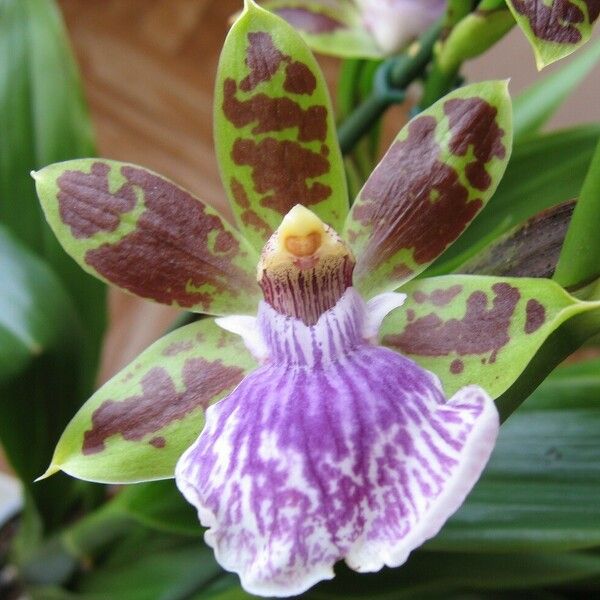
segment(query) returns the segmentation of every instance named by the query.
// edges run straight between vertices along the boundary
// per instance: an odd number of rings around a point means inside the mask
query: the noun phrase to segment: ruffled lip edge
[[[360,546],[354,546],[340,559],[329,565],[321,565],[306,573],[298,582],[292,583],[283,591],[279,584],[269,585],[262,579],[259,584],[248,573],[244,574],[236,570],[219,551],[213,539],[211,528],[218,525],[216,515],[201,504],[199,495],[194,487],[182,474],[183,466],[189,453],[193,451],[195,442],[186,450],[177,463],[175,474],[176,485],[188,502],[196,507],[199,520],[201,525],[208,528],[204,535],[204,540],[214,551],[217,562],[227,571],[237,574],[244,590],[251,594],[267,597],[284,597],[295,596],[303,593],[321,581],[335,578],[334,565],[342,560],[353,570],[360,573],[376,572],[387,566],[392,568],[400,566],[406,562],[412,551],[437,534],[451,515],[458,510],[480,477],[495,446],[499,430],[499,416],[494,402],[483,388],[476,385],[469,385],[459,390],[441,406],[456,404],[464,401],[466,395],[483,395],[485,402],[484,410],[478,418],[476,430],[468,440],[461,452],[465,459],[453,481],[437,499],[436,506],[424,522],[424,526],[400,541],[396,550],[391,550],[382,559],[367,565],[354,565],[351,556]]]

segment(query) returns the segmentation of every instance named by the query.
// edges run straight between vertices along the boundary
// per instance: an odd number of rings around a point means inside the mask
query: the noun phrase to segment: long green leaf
[[[55,442],[74,411],[79,405],[83,392],[82,373],[75,368],[82,346],[81,325],[71,301],[60,282],[47,265],[19,243],[4,228],[0,227],[0,334],[0,440],[11,464],[29,490],[42,505],[46,505],[50,513],[63,512],[69,504],[67,489],[60,492],[60,481],[32,487],[32,481],[44,466]]]
[[[548,121],[569,95],[573,93],[578,86],[600,60],[600,39],[590,43],[589,48],[579,53],[563,67],[533,84],[515,98],[513,102],[514,114],[514,137],[516,145],[521,139],[538,132],[543,125]]]
[[[600,213],[600,141],[599,141],[582,188],[579,197],[562,249],[554,277],[555,280],[565,287],[570,287],[588,283],[600,277],[600,237],[599,233]]]
[[[46,259],[73,299],[84,323],[86,339],[81,354],[89,384],[93,382],[105,321],[105,287],[84,274],[77,265],[66,255],[45,223],[29,173],[47,164],[79,156],[94,155],[91,127],[77,70],[59,12],[53,0],[0,0],[0,145],[0,219],[22,242]]]

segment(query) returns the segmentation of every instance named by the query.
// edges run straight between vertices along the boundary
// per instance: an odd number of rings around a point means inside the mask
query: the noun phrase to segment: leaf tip
[[[51,463],[50,465],[44,473],[33,481],[36,483],[43,480],[48,478],[53,475],[59,471],[60,471],[60,467],[56,464],[55,463]]]

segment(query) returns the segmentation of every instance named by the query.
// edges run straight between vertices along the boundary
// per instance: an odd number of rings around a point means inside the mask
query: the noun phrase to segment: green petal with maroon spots
[[[60,470],[81,479],[113,483],[133,482],[173,477],[175,462],[198,436],[204,424],[204,409],[230,392],[256,364],[238,336],[227,332],[207,318],[176,330],[153,344],[132,363],[100,388],[83,406],[68,425],[59,441],[46,476]]]
[[[221,54],[216,83],[214,124],[216,151],[224,186],[230,198],[239,227],[258,250],[292,207],[297,204],[308,206],[327,223],[339,229],[346,217],[348,204],[346,181],[327,88],[317,63],[298,33],[282,19],[258,7],[252,2],[247,2],[245,10],[232,27]]]
[[[416,280],[401,288],[408,296],[403,308],[393,312],[385,321],[380,332],[383,344],[411,358],[440,377],[448,396],[464,386],[476,383],[481,386],[493,397],[497,397],[509,388],[526,367],[546,339],[563,323],[572,317],[600,308],[599,302],[579,302],[552,280],[527,278],[502,278],[482,276],[453,275]]]
[[[65,249],[86,271],[131,293],[155,301],[208,314],[254,313],[261,294],[255,280],[257,256],[250,244],[213,209],[170,181],[142,167],[114,161],[95,159],[81,159],[51,165],[34,174],[37,191],[49,224]]]
[[[262,4],[262,7],[283,18],[297,30],[312,50],[319,53],[344,58],[382,58],[383,53],[376,43],[375,39],[370,35],[363,24],[360,12],[354,4],[346,1],[340,0],[325,3],[321,1],[299,0],[273,0]]]
[[[542,68],[570,54],[590,39],[593,25],[600,14],[600,0],[506,0],[517,22],[525,34],[533,49],[538,69]]]
[[[394,290],[401,284],[417,275],[459,237],[493,194],[505,170],[512,148],[512,109],[506,81],[494,81],[469,85],[450,93],[411,121],[403,128],[360,192],[345,226],[345,236],[349,241],[357,259],[355,282],[365,296],[371,297],[377,293]]]

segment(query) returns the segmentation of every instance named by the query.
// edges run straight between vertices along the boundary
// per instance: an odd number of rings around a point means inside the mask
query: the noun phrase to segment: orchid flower
[[[445,13],[447,0],[267,0],[263,6],[284,18],[298,30],[312,49],[318,52],[344,58],[380,58],[400,51],[416,38]],[[462,26],[457,29],[458,44],[452,51],[459,54],[468,48],[472,52],[473,36],[489,36],[491,44],[497,41],[499,23],[492,16],[509,10],[533,49],[538,68],[542,68],[572,53],[590,39],[593,25],[600,14],[600,0],[506,0],[506,6],[503,0],[483,0],[474,11],[466,16]],[[468,52],[461,60],[473,57]]]
[[[344,171],[325,83],[312,54],[292,26],[249,1],[224,43],[216,84],[215,139],[223,183],[229,195],[237,228],[212,208],[168,180],[141,167],[102,159],[83,159],[50,165],[33,175],[46,218],[66,250],[91,274],[145,298],[213,316],[169,332],[96,392],[71,421],[60,440],[45,477],[59,470],[90,481],[132,482],[175,477],[180,490],[195,507],[221,565],[238,573],[246,590],[263,595],[292,596],[333,575],[333,564],[342,559],[359,572],[401,565],[412,550],[434,535],[463,501],[489,459],[499,427],[493,400],[512,384],[549,335],[578,310],[577,303],[552,281],[469,276],[414,279],[462,233],[491,197],[505,169],[511,151],[511,109],[505,81],[480,83],[457,89],[407,124],[363,187],[350,211]]]

